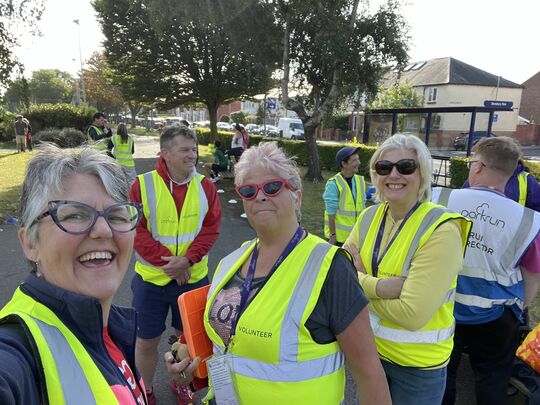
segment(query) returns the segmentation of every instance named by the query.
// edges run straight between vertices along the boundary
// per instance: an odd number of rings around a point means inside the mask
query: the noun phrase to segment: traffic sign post
[[[267,98],[266,103],[266,108],[270,110],[276,110],[277,104],[277,99],[275,98]]]

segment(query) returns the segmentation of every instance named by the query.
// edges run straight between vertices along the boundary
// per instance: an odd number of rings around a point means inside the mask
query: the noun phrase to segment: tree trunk
[[[308,162],[308,171],[304,178],[306,180],[314,182],[319,182],[324,180],[321,173],[319,156],[317,144],[315,135],[316,127],[310,126],[304,126],[304,134],[306,142],[306,146],[308,150],[309,161]]]
[[[135,128],[136,124],[136,116],[139,112],[141,108],[140,104],[134,103],[129,102],[128,105],[129,111],[130,109],[131,119],[131,128]]]
[[[213,135],[214,139],[217,139],[217,117],[218,105],[216,105],[208,103],[206,105],[209,113],[210,127],[211,134]]]

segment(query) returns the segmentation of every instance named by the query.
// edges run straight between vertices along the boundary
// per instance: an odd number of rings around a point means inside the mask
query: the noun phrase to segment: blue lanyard
[[[421,204],[418,201],[411,209],[404,218],[397,230],[388,244],[387,244],[386,248],[379,259],[379,252],[382,241],[388,209],[388,206],[386,207],[381,224],[378,231],[373,252],[372,259],[372,276],[377,277],[379,266],[381,262],[403,227],[407,221]]]
[[[253,251],[247,274],[243,284],[240,304],[237,310],[236,317],[233,319],[228,343],[225,351],[227,351],[230,342],[235,333],[238,322],[240,318],[247,306],[248,302],[248,298],[252,285],[258,257],[258,245],[256,245]],[[263,286],[268,280],[279,266],[292,251],[300,241],[304,234],[303,228],[299,226],[292,238],[274,264],[268,274],[264,279]],[[262,285],[259,289],[259,292],[262,288]]]

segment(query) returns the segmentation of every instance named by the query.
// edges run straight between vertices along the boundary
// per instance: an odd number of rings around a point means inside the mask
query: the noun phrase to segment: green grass
[[[17,216],[18,211],[21,188],[27,164],[34,153],[14,153],[0,153],[0,223],[4,223],[7,218]]]

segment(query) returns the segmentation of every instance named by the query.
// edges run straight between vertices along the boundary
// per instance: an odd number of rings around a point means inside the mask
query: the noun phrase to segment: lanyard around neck
[[[379,266],[383,259],[385,255],[388,251],[407,221],[412,215],[420,205],[420,202],[417,202],[406,215],[395,233],[390,241],[387,245],[383,253],[379,257],[379,253],[385,226],[386,218],[388,214],[388,206],[386,207],[381,224],[378,231],[373,252],[372,259],[372,276],[377,277]]]
[[[243,285],[240,304],[237,310],[235,318],[232,321],[229,339],[225,351],[227,351],[229,344],[235,333],[238,322],[241,316],[247,307],[249,294],[251,290],[255,272],[258,256],[258,245],[257,243],[253,251],[249,267]],[[263,281],[263,286],[279,266],[292,251],[300,241],[304,233],[303,228],[299,226],[292,238],[289,242],[272,267],[270,271]]]

